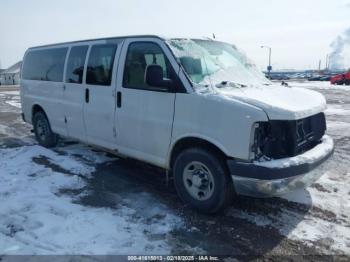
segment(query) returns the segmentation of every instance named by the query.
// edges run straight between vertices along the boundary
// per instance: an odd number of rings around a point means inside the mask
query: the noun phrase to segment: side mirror
[[[148,65],[146,69],[145,76],[145,83],[150,86],[158,89],[158,88],[162,90],[168,90],[168,89],[173,87],[173,81],[169,79],[164,79],[163,68],[159,65]]]

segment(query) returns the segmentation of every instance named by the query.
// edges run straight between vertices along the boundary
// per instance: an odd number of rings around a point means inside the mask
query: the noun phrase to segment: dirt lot
[[[22,122],[20,115],[19,90],[1,87],[0,96],[0,254],[207,254],[235,256],[240,255],[256,255],[260,256],[287,255],[350,254],[350,87],[332,87],[325,83],[289,83],[293,86],[301,86],[317,90],[325,95],[329,106],[326,112],[328,123],[328,134],[334,138],[336,149],[320,180],[309,188],[287,195],[282,198],[258,199],[238,196],[233,205],[221,215],[205,216],[189,209],[178,198],[172,185],[167,186],[163,172],[156,168],[129,160],[123,160],[74,141],[63,141],[53,150],[45,149],[37,145],[30,131],[31,127]]]

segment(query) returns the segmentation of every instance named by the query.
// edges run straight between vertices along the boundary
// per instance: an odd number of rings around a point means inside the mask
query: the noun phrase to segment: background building
[[[20,80],[20,71],[22,63],[22,61],[18,62],[7,69],[0,71],[0,85],[18,85]]]

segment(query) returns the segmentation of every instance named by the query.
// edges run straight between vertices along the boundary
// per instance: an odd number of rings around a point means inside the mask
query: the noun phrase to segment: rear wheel
[[[35,136],[40,145],[41,145],[48,148],[57,146],[58,138],[57,134],[53,133],[48,119],[47,118],[44,112],[40,111],[36,112],[33,118],[33,124]]]
[[[181,199],[192,207],[204,213],[215,213],[225,208],[233,200],[233,184],[226,167],[223,161],[215,154],[207,150],[199,148],[190,148],[180,153],[176,159],[174,165],[174,181],[177,192]]]

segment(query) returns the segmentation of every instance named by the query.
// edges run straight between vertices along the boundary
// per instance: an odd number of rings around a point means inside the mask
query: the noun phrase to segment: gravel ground
[[[350,153],[350,87],[333,87],[326,83],[316,82],[304,83],[290,82],[290,86],[300,86],[317,90],[325,95],[328,103],[327,116],[328,134],[334,138],[336,148],[335,153],[324,170],[324,175],[311,187],[279,198],[261,199],[238,197],[224,213],[213,216],[203,215],[189,209],[179,200],[171,183],[167,185],[163,171],[135,161],[120,159],[85,145],[71,141],[62,141],[58,147],[52,150],[45,149],[37,145],[30,131],[31,127],[22,122],[20,115],[19,91],[15,88],[0,88],[0,254],[183,254],[210,254],[230,256],[249,255],[272,258],[281,255],[350,255]]]

